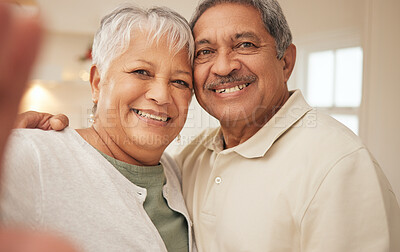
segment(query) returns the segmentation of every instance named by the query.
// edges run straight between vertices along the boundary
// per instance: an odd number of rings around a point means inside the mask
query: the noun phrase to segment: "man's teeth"
[[[246,83],[248,84],[242,84],[231,88],[225,89],[218,89],[214,91],[217,93],[230,93],[235,92],[241,90],[250,85],[250,83]]]
[[[168,119],[168,117],[163,116],[159,116],[151,114],[135,109],[133,109],[134,112],[143,117],[152,119],[154,120],[166,122]]]

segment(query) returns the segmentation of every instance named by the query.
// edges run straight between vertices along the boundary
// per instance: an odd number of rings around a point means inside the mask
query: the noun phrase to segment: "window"
[[[309,52],[307,55],[306,72],[306,81],[305,92],[307,100],[312,106],[325,111],[339,121],[358,134],[358,129],[359,123],[358,116],[358,112],[361,101],[362,89],[362,79],[363,53],[361,47],[352,47],[348,48],[343,48],[339,49]]]

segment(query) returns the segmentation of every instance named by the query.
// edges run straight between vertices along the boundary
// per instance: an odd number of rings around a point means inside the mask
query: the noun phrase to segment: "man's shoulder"
[[[278,150],[284,154],[284,156],[289,156],[299,164],[298,167],[303,167],[307,170],[312,169],[317,169],[321,171],[333,166],[345,157],[351,157],[363,150],[367,150],[367,148],[359,137],[347,127],[330,116],[317,110],[311,110],[299,121],[289,129],[277,143],[275,150]],[[368,158],[372,161],[372,157]],[[310,165],[311,163],[316,166]]]
[[[308,141],[314,142],[318,142],[322,144],[329,144],[340,147],[344,145],[352,149],[357,149],[365,146],[359,136],[358,136],[351,130],[343,124],[331,116],[323,112],[314,109],[310,111],[293,127],[294,131],[300,138],[303,137]]]

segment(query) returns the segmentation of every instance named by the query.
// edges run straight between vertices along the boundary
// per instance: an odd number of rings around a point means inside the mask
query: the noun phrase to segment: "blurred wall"
[[[67,115],[70,119],[70,127],[77,128],[87,127],[88,123],[88,119],[92,105],[90,86],[88,79],[89,70],[91,65],[91,60],[80,60],[85,54],[92,41],[92,35],[60,33],[54,33],[48,32],[44,38],[44,42],[42,48],[37,64],[32,76],[32,80],[21,102],[20,111],[34,110],[56,114],[63,113]]]
[[[360,133],[362,138],[382,167],[390,181],[400,203],[400,105],[400,100],[398,96],[400,93],[400,76],[399,72],[400,48],[400,1],[396,0],[369,0],[368,3],[364,42],[365,59],[364,66],[364,87]]]

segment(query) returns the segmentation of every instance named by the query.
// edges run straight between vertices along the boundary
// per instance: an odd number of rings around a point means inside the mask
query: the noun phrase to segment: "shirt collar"
[[[224,143],[222,133],[221,127],[220,127],[209,130],[208,129],[204,135],[204,138],[202,142],[202,143],[206,148],[218,153],[222,151],[223,151],[223,147]]]
[[[221,152],[222,150],[227,153],[235,152],[246,158],[256,158],[264,156],[278,138],[282,135],[294,124],[303,117],[306,113],[312,109],[305,100],[300,90],[290,91],[291,96],[281,108],[258,132],[245,142],[235,147],[225,150],[223,148],[222,132],[220,128],[217,130],[213,131],[212,137],[207,138],[210,140],[204,142],[205,147],[216,152]]]

